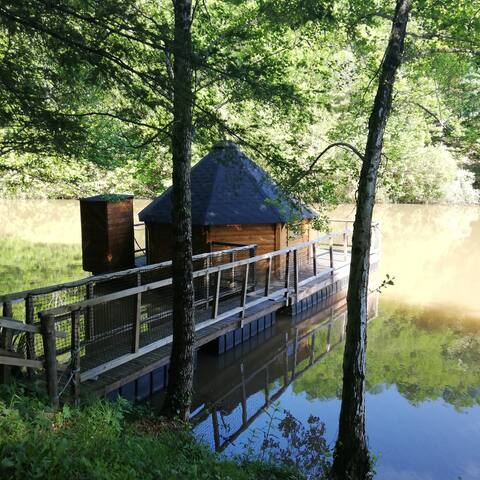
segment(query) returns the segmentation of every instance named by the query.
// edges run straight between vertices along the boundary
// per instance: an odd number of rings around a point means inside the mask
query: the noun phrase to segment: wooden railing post
[[[47,386],[47,391],[51,402],[54,409],[58,409],[59,405],[58,382],[57,372],[56,349],[55,318],[51,315],[46,315],[41,318],[41,326],[44,349],[45,366]]]
[[[299,276],[298,255],[298,251],[296,248],[293,252],[293,260],[294,280],[294,291],[295,295],[298,295],[298,288]]]
[[[208,310],[210,301],[210,275],[208,272],[205,276],[205,281],[206,299],[206,303],[205,301],[206,306],[205,309]],[[209,269],[210,267],[210,257],[209,255],[206,259],[206,268]]]
[[[138,292],[135,296],[135,306],[133,323],[132,330],[132,353],[137,353],[139,349],[140,343],[141,321],[141,314],[142,294]],[[137,286],[141,286],[141,274],[137,272],[137,276],[136,280]]]
[[[216,278],[215,293],[214,302],[212,308],[212,319],[214,319],[218,316],[218,312],[219,302],[220,292],[221,274],[222,270],[218,270],[216,274]]]
[[[269,257],[267,267],[266,273],[265,290],[265,296],[268,296],[269,294],[271,279],[271,273],[272,261],[272,257]]]
[[[249,270],[250,264],[246,264],[245,267],[245,275],[242,287],[242,292],[241,305],[242,309],[241,316],[242,320],[245,316],[245,313],[247,296],[248,286]]]
[[[288,302],[289,294],[289,283],[290,271],[289,273],[290,267],[290,252],[289,250],[286,254],[286,258],[285,275],[285,290],[286,288],[285,296]]]
[[[11,329],[3,327],[1,332],[0,339],[0,348],[8,351],[11,347],[13,338],[13,332]],[[10,377],[11,367],[3,364],[0,368],[0,384],[5,384],[10,381]],[[13,314],[11,302],[7,301],[3,303],[2,313],[4,317],[8,318],[12,318]]]
[[[343,241],[344,257],[344,261],[347,262],[348,256],[348,235],[347,226],[345,226],[345,230],[343,234]]]
[[[317,260],[316,247],[316,243],[312,244],[312,248],[313,266],[313,275],[316,276],[317,276]]]
[[[251,270],[252,282],[255,287],[256,284],[256,267],[255,263],[252,263],[251,266]],[[257,248],[256,245],[251,248],[250,249],[250,258],[252,258],[256,256],[256,252]]]
[[[76,310],[71,313],[71,356],[72,392],[75,405],[78,405],[80,401],[80,359],[81,355],[80,338],[80,310]]]
[[[29,325],[34,325],[34,309],[33,296],[29,294],[25,299],[25,323]],[[35,345],[35,341],[34,334],[30,332],[26,332],[26,350],[27,359],[34,360],[36,359]],[[28,369],[28,375],[32,377],[34,373],[34,369]]]
[[[235,267],[232,267],[231,272],[231,276],[230,281],[232,289],[235,285],[234,286],[235,280]],[[230,263],[233,263],[235,260],[235,252],[231,252],[233,253],[230,253]]]
[[[331,274],[333,277],[334,271],[333,273],[334,268],[334,264],[333,245],[333,236],[330,236],[329,243],[329,254],[330,264]]]
[[[86,308],[85,317],[86,321],[85,326],[85,335],[87,340],[93,339],[94,335],[94,308],[90,306]],[[94,282],[89,282],[86,286],[86,299],[88,300],[94,298]]]

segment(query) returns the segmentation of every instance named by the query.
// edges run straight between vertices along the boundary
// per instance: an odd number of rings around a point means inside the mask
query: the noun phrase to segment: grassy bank
[[[292,470],[258,462],[234,461],[222,459],[197,442],[185,427],[167,423],[146,411],[141,411],[124,401],[113,403],[97,400],[80,408],[65,406],[61,411],[53,413],[40,398],[27,395],[20,388],[16,387],[0,391],[0,478],[5,479],[104,479],[206,479],[218,480],[283,479],[299,479],[304,477]]]

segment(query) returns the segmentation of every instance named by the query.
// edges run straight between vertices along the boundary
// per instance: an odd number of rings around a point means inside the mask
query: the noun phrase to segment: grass
[[[66,405],[58,412],[51,411],[42,398],[28,394],[19,386],[0,390],[0,479],[67,479],[72,480],[157,479],[254,480],[299,479],[303,476],[294,470],[256,461],[223,459],[195,440],[188,428],[179,424],[167,422],[146,410],[140,410],[122,399],[113,404],[102,400],[95,400],[79,408]]]

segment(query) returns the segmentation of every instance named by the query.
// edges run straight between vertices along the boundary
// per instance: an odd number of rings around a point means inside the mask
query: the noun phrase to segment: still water
[[[382,223],[381,278],[388,274],[395,277],[395,285],[388,287],[377,299],[372,295],[368,338],[367,381],[367,426],[370,448],[376,459],[376,479],[395,480],[480,479],[480,231],[480,209],[476,207],[390,205],[376,207],[375,217]],[[315,429],[317,441],[309,450],[333,445],[337,432],[341,387],[342,335],[346,309],[341,303],[328,305],[295,322],[281,317],[274,327],[221,357],[205,352],[199,354],[194,404],[197,436],[227,455],[268,455],[268,448],[264,448],[265,437],[276,443],[274,450],[297,454],[303,463],[308,460],[292,442],[299,438],[304,438],[323,422],[324,428]],[[0,290],[5,293],[82,276],[81,265],[79,213],[77,201],[0,201]],[[352,217],[353,209],[345,205],[331,215],[336,218]],[[285,430],[286,411],[297,419]],[[147,202],[138,201],[134,207],[138,211]]]

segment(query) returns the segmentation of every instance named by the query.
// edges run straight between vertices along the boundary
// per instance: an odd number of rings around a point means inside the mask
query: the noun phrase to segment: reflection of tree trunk
[[[367,303],[372,218],[378,169],[380,161],[385,127],[392,100],[392,92],[396,73],[401,61],[411,0],[398,0],[389,41],[380,74],[379,83],[372,112],[369,121],[369,131],[359,183],[356,215],[354,226],[349,284],[347,300],[348,316],[343,367],[343,386],[338,438],[335,449],[331,478],[341,480],[367,478],[371,468],[365,433],[365,405],[364,390],[366,351]]]
[[[172,134],[173,182],[172,206],[173,236],[174,241],[172,271],[173,293],[173,337],[169,381],[163,412],[171,416],[176,416],[187,421],[189,415],[193,378],[193,362],[195,334],[193,312],[192,237],[191,220],[191,191],[190,180],[191,158],[192,106],[193,102],[192,85],[191,46],[191,0],[174,0],[175,23],[174,44],[174,118]]]

